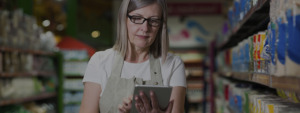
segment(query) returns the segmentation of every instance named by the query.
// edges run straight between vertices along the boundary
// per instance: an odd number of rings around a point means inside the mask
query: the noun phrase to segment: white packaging
[[[277,50],[276,49],[277,53],[275,56],[277,57],[276,64],[276,72],[273,74],[276,76],[285,76],[286,74],[286,67],[285,56],[287,45],[286,40],[287,42],[287,18],[285,12],[286,12],[285,9],[285,1],[283,0],[281,0],[279,4],[279,7],[280,11],[279,15],[277,19],[278,30],[277,44],[276,46]]]
[[[292,32],[292,36],[289,36],[288,41],[289,44],[288,45],[286,61],[286,70],[287,76],[300,76],[300,57],[299,53],[300,49],[300,46],[298,41],[300,40],[299,38],[300,30],[299,28],[300,24],[300,1],[298,0],[291,0],[292,2],[290,6],[292,9],[293,18],[292,16],[292,23],[290,19],[289,22],[289,23],[291,22],[293,27],[293,31],[289,31]]]

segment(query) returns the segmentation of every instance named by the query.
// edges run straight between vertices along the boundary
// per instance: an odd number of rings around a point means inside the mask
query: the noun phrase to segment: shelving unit
[[[0,74],[0,78],[3,77],[28,77],[41,76],[48,77],[46,76],[50,77],[56,75],[56,73],[54,72],[47,72],[43,71],[40,71],[36,72],[23,72],[9,73],[5,73],[1,72]]]
[[[64,57],[63,59],[64,65],[63,78],[62,76],[63,83],[62,96],[64,97],[63,102],[63,111],[67,113],[74,113],[79,112],[79,108],[81,104],[81,99],[83,95],[83,86],[84,88],[82,81],[83,77],[88,61],[89,57],[86,50],[80,49],[65,49],[61,48]]]
[[[254,34],[259,31],[268,29],[267,28],[268,23],[270,20],[269,12],[270,6],[270,0],[258,0],[258,2],[256,6],[251,8],[242,21],[235,27],[234,28],[227,39],[223,43],[218,46],[218,50],[221,51],[231,47],[235,45],[239,42],[251,35]],[[236,79],[253,82],[267,86],[271,88],[279,89],[283,89],[298,92],[300,92],[300,78],[284,76],[285,77],[279,77],[272,75],[256,73],[248,73],[228,72],[219,72],[224,76],[229,76]]]
[[[184,62],[187,73],[188,74],[186,79],[187,81],[187,95],[188,103],[193,104],[200,105],[204,102],[203,91],[204,88],[203,69],[202,61],[197,61],[195,62]]]
[[[28,102],[34,101],[41,100],[49,98],[52,98],[58,95],[54,92],[50,93],[45,92],[47,93],[43,93],[28,97],[24,98],[15,99],[1,100],[0,102],[0,106],[5,106],[10,105],[23,103]]]
[[[279,77],[271,75],[263,74],[259,74],[243,73],[233,72],[228,76],[228,74],[220,73],[220,75],[227,76],[225,77],[231,77],[235,79],[252,82],[267,86],[271,88],[278,89],[282,89],[295,92],[300,93],[300,78],[294,77]]]
[[[185,67],[186,74],[187,90],[186,97],[186,101],[185,103],[187,108],[185,109],[192,113],[195,112],[201,112],[202,108],[202,105],[205,100],[202,95],[203,95],[204,83],[204,78],[203,74],[204,70],[204,65],[202,57],[203,57],[202,54],[204,54],[206,52],[206,48],[170,48],[171,52],[172,52],[178,56],[180,56],[184,63]]]
[[[284,75],[280,76],[275,76],[278,74],[267,74],[255,72],[247,72],[242,69],[241,72],[233,72],[227,68],[224,71],[221,66],[218,70],[214,70],[210,68],[212,74],[218,79],[215,79],[221,82],[216,85],[224,85],[216,88],[217,92],[215,98],[219,105],[218,110],[225,108],[227,110],[229,110],[225,112],[233,113],[242,112],[238,110],[244,110],[244,105],[251,103],[247,100],[245,98],[249,99],[247,90],[248,86],[256,87],[250,91],[258,91],[258,94],[262,94],[259,90],[265,91],[266,95],[270,94],[275,95],[277,99],[284,99],[288,100],[289,104],[293,104],[299,100],[295,95],[300,95],[300,78],[291,76]],[[243,54],[244,51],[248,52],[250,51],[239,46],[237,48],[231,49],[233,47],[239,44],[239,43],[243,45],[243,40],[248,38],[251,36],[256,34],[261,31],[266,31],[268,27],[270,20],[270,4],[271,0],[257,0],[257,4],[251,8],[241,21],[237,22],[236,26],[231,26],[231,30],[228,35],[226,35],[223,41],[217,45],[215,50],[217,54],[227,50],[228,49],[233,50],[238,49],[239,54]],[[232,64],[228,64],[226,60],[229,62],[227,53],[220,55],[224,57],[224,61],[222,65],[229,67]],[[211,113],[214,113],[214,105],[215,104],[211,103],[212,108]],[[219,106],[225,104],[219,101],[226,101],[227,106]],[[211,58],[217,60],[213,54]],[[220,94],[225,92],[229,93],[224,95]],[[240,100],[237,100],[238,96],[241,96]],[[213,89],[210,93],[214,95]],[[243,63],[248,63],[245,61],[240,61]],[[241,68],[235,68],[236,71]],[[248,46],[245,43],[245,48]],[[238,103],[243,101],[243,104]],[[295,98],[291,97],[292,94]],[[257,95],[257,94],[250,94],[253,95]],[[261,38],[257,40],[262,40]],[[235,53],[231,55],[236,55]],[[246,57],[248,61],[249,58]],[[234,58],[230,60],[235,60]],[[244,95],[246,97],[241,97]],[[209,83],[213,85],[213,83]],[[282,95],[279,93],[283,93]],[[227,98],[233,99],[231,100]],[[242,106],[243,108],[239,108]],[[231,106],[232,108],[228,107]],[[219,96],[222,95],[222,97]]]
[[[248,13],[244,16],[243,20],[242,20],[233,28],[225,39],[217,48],[218,51],[221,51],[234,46],[239,42],[251,35],[259,31],[268,29],[267,28],[267,25],[270,20],[269,12],[270,6],[270,0],[258,0],[257,5],[251,8]]]
[[[4,72],[4,69],[0,74],[0,79],[4,80],[9,79],[22,78],[26,77],[27,78],[59,78],[60,75],[59,70],[60,65],[59,62],[55,62],[57,58],[57,53],[53,52],[48,52],[37,50],[31,50],[21,49],[6,47],[0,47],[0,52],[3,53],[10,53],[25,54],[29,54],[33,56],[42,57],[46,57],[50,59],[54,66],[55,66],[53,71],[43,70],[38,70],[22,71],[8,72]],[[13,105],[19,105],[25,103],[39,101],[43,101],[48,99],[59,98],[59,95],[58,89],[60,86],[60,84],[52,84],[58,87],[55,87],[54,91],[46,91],[40,92],[31,96],[26,97],[14,98],[4,98],[0,100],[0,107],[8,106]],[[59,107],[59,99],[57,101],[53,101],[56,107]],[[60,108],[55,108],[55,112],[62,113],[59,109]],[[4,61],[6,59],[0,59]]]
[[[32,50],[20,49],[5,47],[1,47],[0,45],[0,51],[5,52],[11,52],[24,53],[38,55],[50,56],[54,56],[56,54],[53,52],[48,52],[36,50]]]

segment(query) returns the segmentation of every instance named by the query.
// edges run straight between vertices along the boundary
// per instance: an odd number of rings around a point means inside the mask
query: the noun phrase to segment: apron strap
[[[111,77],[115,77],[113,78],[117,77],[121,77],[121,72],[123,71],[121,71],[123,67],[124,62],[124,58],[122,56],[119,52],[115,52],[113,64],[112,66]]]

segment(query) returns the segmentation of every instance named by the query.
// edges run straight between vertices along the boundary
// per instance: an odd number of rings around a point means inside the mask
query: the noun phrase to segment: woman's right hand
[[[130,113],[131,108],[132,104],[132,96],[131,96],[127,98],[124,98],[123,101],[123,105],[119,105],[119,112],[122,113]]]

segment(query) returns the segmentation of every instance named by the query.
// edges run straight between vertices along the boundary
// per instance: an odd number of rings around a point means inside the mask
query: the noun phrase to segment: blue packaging
[[[282,19],[284,18],[279,18],[277,22],[278,28],[278,38],[277,38],[278,40],[276,49],[277,55],[278,61],[277,59],[276,66],[276,73],[274,73],[274,75],[279,76],[284,76],[285,74],[285,60],[287,44],[286,41],[287,43],[287,23]]]
[[[244,71],[249,72],[250,70],[249,66],[250,62],[250,56],[249,43],[247,39],[245,42],[244,48],[245,50],[245,68],[246,70]]]
[[[286,35],[287,31],[287,24],[285,23],[281,23],[279,19],[278,26],[278,40],[277,51],[278,59],[281,64],[285,64],[285,57],[286,43],[287,33]]]
[[[245,10],[246,6],[246,0],[240,0],[240,19],[242,20],[243,19],[245,14],[246,14]]]
[[[235,0],[234,3],[234,18],[236,19],[234,19],[236,23],[240,21],[240,1],[239,0]]]
[[[270,68],[269,70],[270,74],[274,74],[276,69],[276,64],[277,58],[275,57],[276,51],[276,44],[277,46],[276,41],[277,39],[276,34],[277,34],[276,30],[277,24],[273,23],[272,21],[270,24],[271,29],[270,27],[271,30],[270,37],[269,43],[270,41],[270,49],[271,63]]]
[[[291,14],[289,14],[287,18],[288,18],[288,29],[289,29],[288,33],[288,37],[287,41],[288,43],[287,50],[286,67],[287,75],[290,76],[300,76],[299,74],[300,72],[300,43],[299,45],[300,39],[300,14],[294,16]]]

